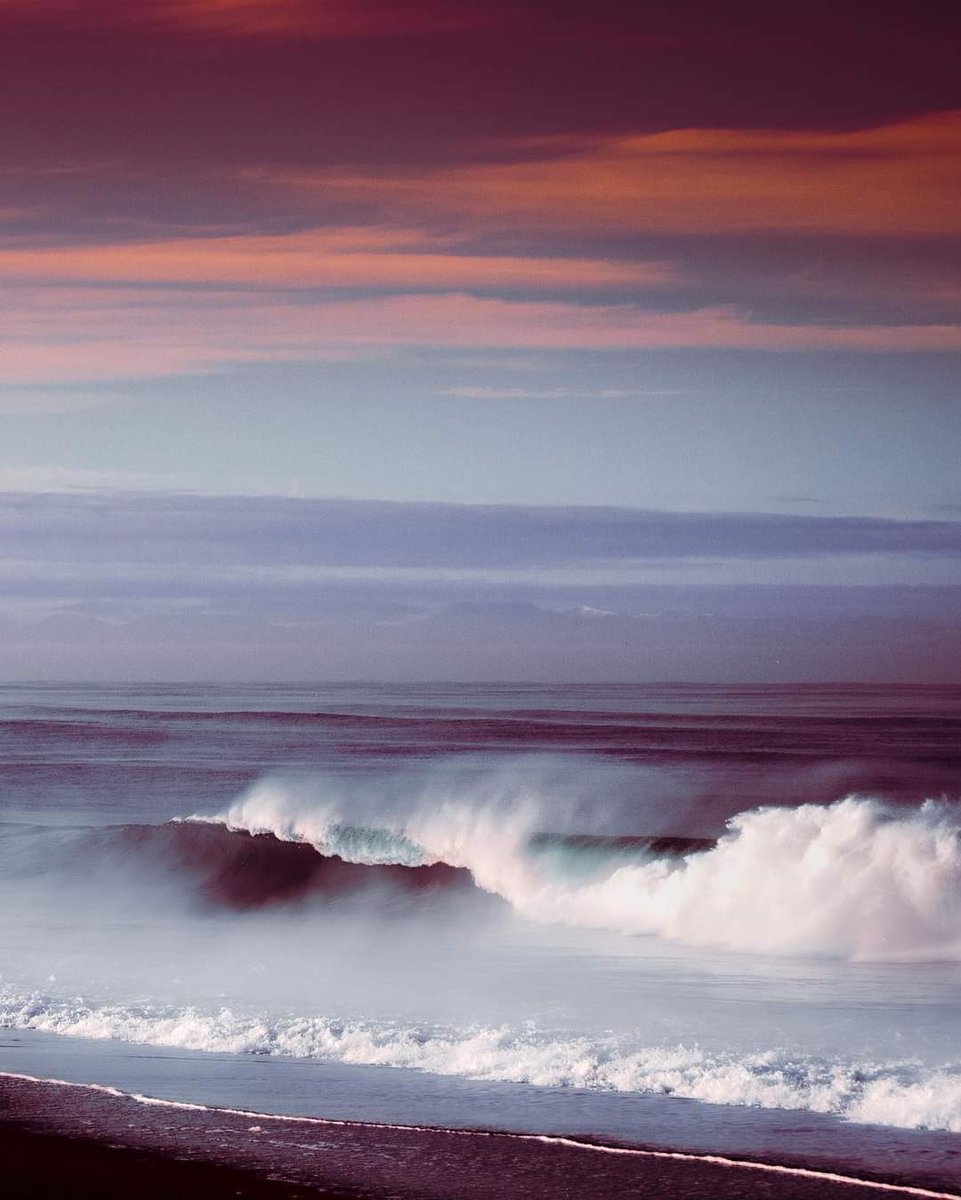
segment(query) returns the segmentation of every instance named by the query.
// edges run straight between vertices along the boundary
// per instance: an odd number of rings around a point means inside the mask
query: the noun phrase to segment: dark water
[[[150,811],[158,820],[225,803],[267,772],[377,770],[445,756],[484,753],[590,754],[611,761],[664,768],[683,777],[689,793],[716,818],[761,803],[828,802],[850,792],[880,794],[909,802],[958,793],[961,755],[961,689],[926,687],[731,687],[686,685],[600,685],[538,686],[328,684],[321,686],[17,686],[0,689],[0,760],[4,809],[139,816]]]

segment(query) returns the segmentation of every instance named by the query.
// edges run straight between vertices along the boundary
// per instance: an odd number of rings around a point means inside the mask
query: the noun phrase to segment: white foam
[[[411,1069],[478,1080],[670,1095],[717,1104],[808,1110],[862,1122],[961,1132],[961,1063],[933,1070],[914,1063],[839,1062],[775,1051],[743,1054],[711,1052],[694,1045],[636,1046],[623,1039],[551,1036],[526,1028],[428,1028],[310,1016],[273,1019],[236,1014],[226,1007],[212,1013],[193,1008],[174,1010],[87,1004],[21,996],[8,989],[0,994],[0,1025],[89,1038],[110,1039],[191,1050],[272,1055]]]
[[[812,954],[863,960],[961,960],[961,812],[957,806],[930,802],[907,812],[868,798],[849,797],[827,806],[758,809],[735,816],[714,849],[680,858],[627,862],[616,856],[588,877],[561,877],[527,847],[544,805],[536,795],[507,789],[500,779],[496,795],[427,795],[405,815],[362,838],[346,839],[338,804],[295,797],[280,784],[263,782],[221,817],[230,827],[274,834],[280,839],[310,842],[322,851],[364,862],[443,862],[469,870],[478,886],[503,897],[521,914],[541,922],[602,928],[633,934],[653,934],[691,944],[776,954]]]
[[[830,805],[752,811],[734,818],[715,849],[680,860],[621,866],[605,877],[576,889],[552,886],[512,898],[528,915],[637,933],[655,933],[689,943],[768,953],[818,954],[862,960],[899,958],[956,959],[961,955],[961,847],[958,809],[930,804],[905,815],[871,800],[851,798]]]

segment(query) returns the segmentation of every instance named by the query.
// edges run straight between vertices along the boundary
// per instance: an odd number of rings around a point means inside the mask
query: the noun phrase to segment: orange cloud
[[[112,287],[55,289],[40,287],[6,294],[3,321],[5,340],[0,360],[0,383],[8,386],[102,380],[214,371],[236,364],[366,356],[406,347],[461,347],[523,350],[705,348],[729,348],[780,351],[842,350],[868,352],[961,350],[961,325],[842,326],[778,324],[754,320],[735,308],[709,307],[678,313],[652,312],[633,305],[585,305],[478,298],[464,293],[388,296],[349,300],[267,302],[258,293],[204,293]]]
[[[295,33],[302,32],[339,37],[418,33],[427,30],[461,28],[477,22],[478,14],[467,5],[431,4],[416,0],[295,0],[156,0],[151,6],[160,18],[174,23],[221,33],[234,34]]]
[[[544,258],[458,254],[450,239],[431,239],[423,234],[385,230],[343,228],[270,236],[198,237],[123,244],[36,247],[0,246],[0,280],[29,281],[222,284],[274,288],[343,288],[543,289],[562,288],[589,289],[663,284],[674,277],[668,264],[640,263],[558,257]]]
[[[119,25],[176,29],[229,36],[278,35],[302,35],[339,38],[348,37],[407,35],[436,30],[466,28],[484,21],[482,9],[468,5],[448,5],[428,0],[127,0],[126,4],[113,0],[0,0],[0,13],[19,22],[46,23],[54,19],[63,24],[92,27],[115,27]]]
[[[959,110],[854,132],[808,132],[687,129],[655,134],[597,138],[578,142],[558,138],[531,145],[524,161],[439,167],[395,175],[386,171],[346,174],[341,170],[279,177],[277,181],[305,191],[322,190],[325,197],[373,204],[415,223],[428,212],[438,219],[504,230],[578,230],[658,234],[731,234],[790,233],[864,235],[953,235],[961,233],[961,115]]]

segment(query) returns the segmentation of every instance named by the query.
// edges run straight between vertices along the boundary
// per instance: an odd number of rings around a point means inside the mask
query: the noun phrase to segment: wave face
[[[536,921],[664,937],[686,943],[770,954],[811,954],[854,959],[961,959],[961,808],[932,802],[912,810],[890,807],[875,799],[851,797],[827,806],[761,809],[734,816],[720,839],[551,835],[537,831],[537,805],[474,807],[448,800],[414,813],[392,828],[358,829],[344,824],[333,808],[268,782],[254,789],[218,818],[228,830],[313,848],[374,871],[390,865],[414,872],[440,868],[468,874],[478,888],[504,898],[516,912]]]
[[[236,909],[256,908],[275,903],[295,903],[311,898],[338,898],[375,888],[412,894],[471,887],[469,872],[440,862],[418,864],[387,859],[366,861],[324,852],[306,843],[281,839],[269,832],[252,833],[209,822],[173,822],[160,826],[126,826],[112,832],[110,842],[124,853],[144,854],[193,875],[203,896],[212,901]],[[344,848],[363,843],[365,831],[346,831]],[[372,830],[372,844],[387,837]],[[403,859],[403,845],[396,848]]]

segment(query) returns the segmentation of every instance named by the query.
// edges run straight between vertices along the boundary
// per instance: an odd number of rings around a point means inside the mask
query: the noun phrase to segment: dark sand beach
[[[906,1181],[853,1179],[781,1164],[723,1161],[719,1159],[526,1135],[299,1119],[150,1101],[105,1089],[4,1076],[0,1078],[0,1148],[4,1164],[4,1195],[13,1200],[40,1200],[45,1197],[177,1197],[210,1200],[239,1196],[255,1200],[317,1196],[387,1200],[471,1200],[494,1197],[649,1197],[776,1198],[780,1200],[828,1200],[874,1196],[948,1197],[953,1194]]]

